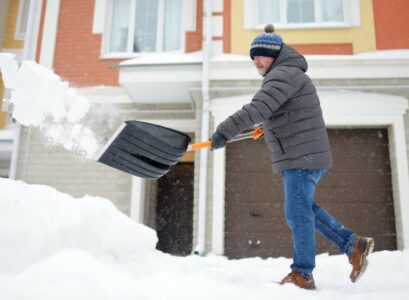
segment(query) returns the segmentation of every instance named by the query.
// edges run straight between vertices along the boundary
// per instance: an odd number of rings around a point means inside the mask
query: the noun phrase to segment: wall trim
[[[95,34],[103,34],[105,26],[106,13],[107,5],[107,0],[95,0],[94,8],[93,21],[92,33]]]
[[[39,61],[40,64],[48,68],[52,69],[54,62],[54,54],[55,52],[58,22],[59,13],[61,0],[55,0],[53,1],[47,1],[46,6],[44,23],[42,36],[41,47],[41,51]]]
[[[332,128],[352,127],[356,128],[369,127],[388,127],[389,134],[393,190],[396,221],[397,240],[399,249],[409,248],[409,197],[409,175],[404,122],[403,116],[408,109],[408,102],[406,98],[392,95],[345,91],[318,91],[327,127]],[[225,149],[214,151],[213,172],[213,204],[212,227],[212,253],[224,255],[225,189],[224,184],[226,175],[225,168]],[[253,94],[233,97],[212,99],[211,110],[216,125],[247,103],[252,99]]]
[[[197,30],[196,25],[197,20],[196,16],[197,8],[197,0],[183,0],[183,7],[184,11],[183,16],[183,25],[184,31],[189,32],[194,32]]]
[[[130,218],[137,223],[143,223],[144,219],[145,196],[145,179],[140,178],[135,176],[132,176],[131,191],[131,199],[130,214]]]

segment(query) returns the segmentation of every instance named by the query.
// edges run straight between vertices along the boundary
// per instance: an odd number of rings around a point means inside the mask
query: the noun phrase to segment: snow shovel
[[[131,121],[126,121],[121,125],[99,153],[96,158],[97,161],[119,170],[135,176],[147,179],[157,179],[169,172],[172,167],[178,163],[181,158],[186,152],[211,147],[211,141],[206,141],[194,144],[190,144],[191,140],[190,136],[185,133],[179,131],[154,124],[133,120]],[[239,135],[228,142],[236,141],[250,138],[257,139],[263,134],[262,128],[259,128],[255,131]]]

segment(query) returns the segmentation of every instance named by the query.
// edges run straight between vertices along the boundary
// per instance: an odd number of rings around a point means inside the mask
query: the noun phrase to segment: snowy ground
[[[258,258],[235,260],[229,260],[224,257],[210,255],[205,257],[191,256],[183,258],[170,256],[154,249],[157,239],[154,231],[142,225],[135,223],[115,208],[109,200],[93,197],[77,199],[46,186],[32,185],[7,179],[0,179],[0,300],[26,299],[35,300],[74,299],[79,300],[126,299],[236,299],[364,299],[409,299],[409,251],[375,252],[370,257],[370,265],[366,274],[358,283],[352,284],[349,280],[350,267],[345,256],[318,255],[315,276],[318,291],[305,291],[290,285],[282,286],[275,283],[289,271],[290,259],[280,258],[263,260]]]

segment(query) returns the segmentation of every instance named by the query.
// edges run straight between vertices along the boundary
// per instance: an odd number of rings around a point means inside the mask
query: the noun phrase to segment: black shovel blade
[[[133,120],[124,122],[119,128],[101,151],[97,157],[97,161],[132,175],[147,179],[155,179],[159,178],[168,172],[180,159],[186,152],[188,146],[191,141],[189,135],[179,131],[154,124]]]

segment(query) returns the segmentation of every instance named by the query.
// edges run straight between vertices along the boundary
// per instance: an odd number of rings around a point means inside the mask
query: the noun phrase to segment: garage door
[[[376,241],[376,250],[396,250],[396,238],[394,208],[393,204],[387,130],[383,129],[338,129],[328,131],[334,159],[334,166],[323,178],[318,186],[316,201],[348,227],[360,234],[374,237]],[[280,175],[271,173],[270,155],[264,141],[243,141],[227,145],[226,155],[225,254],[231,258],[292,256],[292,246],[291,233],[285,222],[283,201],[282,180]],[[338,253],[338,249],[317,233],[317,253],[327,252]]]

